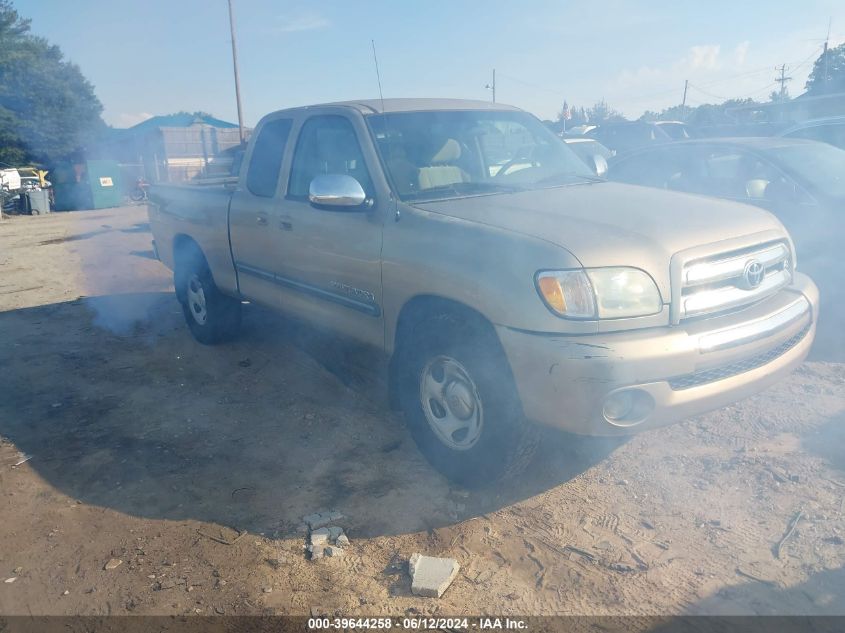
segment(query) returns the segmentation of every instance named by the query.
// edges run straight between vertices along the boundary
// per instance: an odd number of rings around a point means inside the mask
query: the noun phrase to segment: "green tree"
[[[805,87],[808,93],[815,95],[841,92],[845,92],[845,44],[841,44],[822,53],[816,61],[806,83]]]
[[[760,112],[754,108],[734,109],[747,106],[764,105],[750,98],[743,99],[730,99],[720,104],[702,104],[696,107],[676,105],[665,109],[659,112],[649,111],[644,112],[638,120],[642,121],[675,120],[682,120],[692,125],[703,126],[756,122],[761,118]],[[776,92],[776,96],[780,99],[780,93]]]
[[[626,120],[622,113],[612,108],[602,99],[586,111],[586,116],[589,122],[599,124],[607,122],[620,122]]]
[[[590,123],[597,124],[608,122],[613,122],[626,121],[624,115],[620,112],[612,108],[603,100],[596,103],[591,108],[578,107],[571,105],[565,100],[561,109],[557,114],[555,124],[556,129],[562,129],[564,122],[567,129],[576,126]],[[569,120],[565,119],[565,113],[569,112]]]
[[[71,156],[80,150],[106,127],[101,118],[102,106],[94,93],[93,87],[82,74],[78,67],[65,59],[60,49],[30,32],[30,21],[20,16],[9,0],[0,0],[0,161],[11,164],[33,161],[48,164]]]

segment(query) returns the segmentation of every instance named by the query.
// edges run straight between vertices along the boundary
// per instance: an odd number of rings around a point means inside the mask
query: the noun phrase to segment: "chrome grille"
[[[812,326],[808,325],[797,334],[771,350],[721,367],[701,371],[668,380],[670,387],[674,390],[683,390],[734,376],[761,367],[783,355],[798,344],[808,333]]]
[[[722,312],[748,305],[773,294],[791,282],[792,276],[791,250],[788,244],[782,240],[750,248],[698,259],[687,262],[682,269],[679,318],[684,319]]]

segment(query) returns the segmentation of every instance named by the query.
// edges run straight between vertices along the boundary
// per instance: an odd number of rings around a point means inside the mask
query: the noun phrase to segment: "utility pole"
[[[484,88],[492,90],[492,102],[495,103],[496,101],[496,72],[494,67],[492,74],[492,84],[486,84]]]
[[[828,48],[830,33],[832,22],[832,16],[829,19],[829,24],[826,39],[824,43],[823,52],[823,68],[824,72],[823,79],[823,91],[826,95],[827,91],[828,75]]]
[[[685,80],[682,103],[681,108],[681,115],[682,121],[685,117],[685,108],[687,96],[688,88],[688,80]]]
[[[235,88],[237,107],[239,131],[239,137],[242,145],[245,139],[240,88],[239,73],[234,15],[233,12],[232,0],[228,0],[228,7],[230,27]]]
[[[774,68],[780,72],[780,77],[775,77],[775,82],[780,83],[780,101],[783,102],[786,100],[786,90],[785,83],[793,78],[789,77],[785,77],[785,73],[788,67],[786,64],[783,64],[779,67]]]

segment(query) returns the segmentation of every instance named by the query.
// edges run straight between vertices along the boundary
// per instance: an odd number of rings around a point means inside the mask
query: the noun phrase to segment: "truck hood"
[[[786,236],[786,231],[778,220],[767,211],[753,206],[718,199],[611,182],[600,182],[513,193],[461,198],[414,204],[422,209],[527,235],[554,243],[566,249],[585,267],[634,266],[651,273],[662,290],[668,290],[670,258],[679,251],[765,231],[775,230]]]

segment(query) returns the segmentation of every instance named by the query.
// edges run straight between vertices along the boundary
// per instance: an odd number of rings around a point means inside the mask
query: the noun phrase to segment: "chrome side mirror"
[[[354,208],[363,206],[367,199],[366,194],[361,185],[354,177],[342,174],[329,174],[316,176],[311,182],[309,188],[309,199],[312,204],[322,207]]]
[[[605,177],[608,171],[608,164],[606,159],[602,155],[596,154],[592,156],[593,169],[597,176],[601,177]]]

